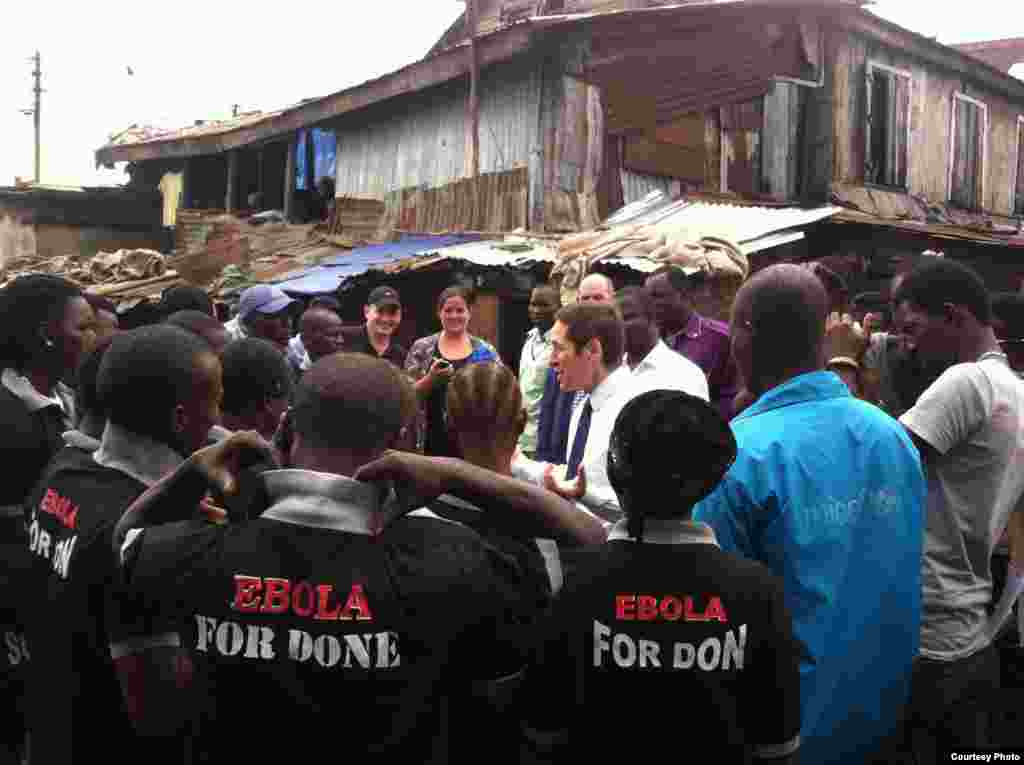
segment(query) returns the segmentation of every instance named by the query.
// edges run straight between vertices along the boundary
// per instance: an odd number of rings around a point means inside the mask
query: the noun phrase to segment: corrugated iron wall
[[[448,184],[463,177],[466,169],[466,106],[469,80],[462,80],[392,101],[378,108],[360,111],[334,124],[337,140],[337,196],[383,199],[388,192],[412,187],[433,188]],[[538,122],[526,115],[536,114],[538,80],[534,74],[535,66],[527,56],[489,69],[481,73],[479,92],[480,173],[491,173],[526,167]]]
[[[629,204],[643,198],[652,191],[659,190],[667,194],[671,194],[673,181],[671,178],[637,173],[623,168],[621,174],[624,204]]]

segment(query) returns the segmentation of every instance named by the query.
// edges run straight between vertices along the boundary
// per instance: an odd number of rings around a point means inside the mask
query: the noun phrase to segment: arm
[[[976,365],[963,364],[952,367],[942,374],[919,398],[916,404],[899,419],[914,441],[925,463],[933,462],[970,437],[991,415],[994,403],[994,392],[984,372]]]
[[[228,497],[238,492],[238,476],[245,467],[261,462],[275,464],[272,448],[256,432],[239,432],[220,442],[197,451],[174,472],[141,495],[117,521],[112,538],[114,550],[120,564],[123,550],[130,540],[129,533],[134,529],[186,520],[195,517],[197,507],[212,487]]]
[[[531,484],[481,468],[453,458],[432,458],[401,452],[389,452],[382,458],[360,469],[356,474],[356,480],[371,481],[393,481],[418,498],[434,498],[444,493],[452,494],[468,501],[499,508],[501,522],[521,535],[550,537],[567,544],[599,544],[605,541],[605,530],[597,519],[580,512],[559,497]],[[399,509],[399,513],[412,507]]]

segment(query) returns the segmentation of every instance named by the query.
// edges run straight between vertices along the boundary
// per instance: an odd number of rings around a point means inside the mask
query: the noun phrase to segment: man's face
[[[189,401],[178,404],[177,423],[181,445],[190,454],[206,445],[210,428],[221,422],[221,403],[223,398],[222,369],[219,359],[212,353],[203,353],[197,357],[193,373],[193,394]]]
[[[532,291],[528,309],[528,314],[531,322],[535,327],[545,330],[552,326],[554,317],[558,310],[559,306],[552,289],[537,289]]]
[[[610,284],[605,278],[597,276],[591,276],[584,279],[581,284],[578,295],[578,301],[581,303],[600,303],[607,304],[612,302],[614,294]]]
[[[568,326],[560,321],[556,321],[551,331],[552,349],[550,367],[555,370],[561,391],[589,391],[595,376],[595,361],[594,354],[585,348],[577,349],[568,336]]]
[[[368,305],[364,307],[364,314],[369,332],[374,335],[389,336],[393,335],[400,325],[402,317],[402,311],[400,306],[396,304],[383,304],[381,305]]]
[[[317,310],[308,314],[303,318],[301,336],[303,345],[314,362],[325,356],[341,351],[343,347],[342,321],[334,312],[325,310]]]
[[[290,323],[291,313],[288,308],[276,314],[264,314],[257,312],[251,315],[246,323],[254,336],[271,342],[277,346],[284,352],[287,348],[290,338]]]
[[[667,274],[658,274],[647,279],[646,287],[650,300],[651,312],[655,322],[663,329],[668,328],[674,328],[680,325],[690,309],[687,301],[684,297],[671,283]]]
[[[949,317],[933,315],[908,301],[903,301],[900,305],[899,313],[906,350],[918,358],[922,364],[929,366],[941,366],[945,368],[955,363],[959,344],[955,329]]]
[[[652,323],[645,306],[641,305],[639,300],[630,294],[624,298],[620,298],[618,302],[623,321],[625,336],[626,349],[632,358],[636,351],[648,348],[652,338]]]

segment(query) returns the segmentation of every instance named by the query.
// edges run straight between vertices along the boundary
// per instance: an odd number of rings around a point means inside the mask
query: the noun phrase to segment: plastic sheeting
[[[276,284],[285,292],[295,295],[315,295],[335,292],[347,279],[359,275],[376,266],[380,266],[418,255],[428,254],[449,246],[477,241],[480,237],[472,235],[445,235],[441,236],[406,236],[396,242],[360,247],[328,259],[320,264]]]
[[[310,130],[300,130],[296,144],[296,189],[307,189],[314,188],[320,179],[326,177],[334,179],[336,175],[336,153],[337,143],[335,133],[331,130],[324,130],[317,127]],[[306,182],[308,177],[306,143],[311,134],[314,148],[314,162],[312,184]]]

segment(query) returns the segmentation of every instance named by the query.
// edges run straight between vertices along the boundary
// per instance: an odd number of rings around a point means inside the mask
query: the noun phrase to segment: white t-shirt
[[[920,654],[930,659],[953,660],[968,656],[988,645],[984,635],[988,607],[992,599],[991,556],[1012,511],[1024,511],[1024,385],[1000,354],[985,354],[978,362],[954,365],[944,372],[921,396],[916,405],[900,418],[909,430],[934,448],[938,456],[925,462],[929,487],[922,573],[922,614]]]

